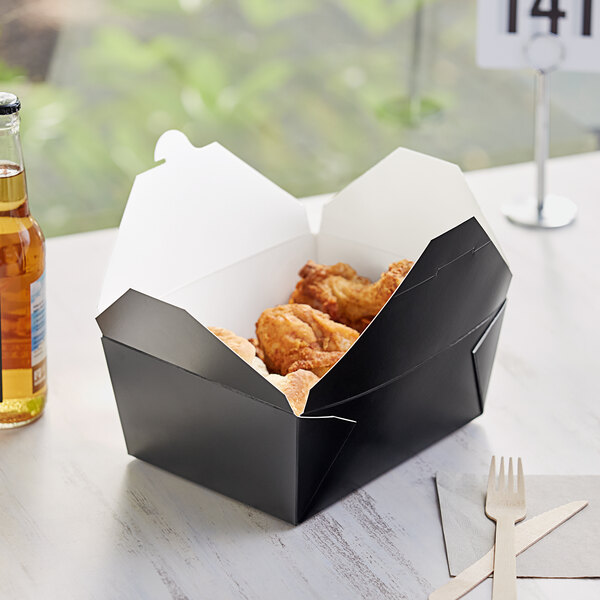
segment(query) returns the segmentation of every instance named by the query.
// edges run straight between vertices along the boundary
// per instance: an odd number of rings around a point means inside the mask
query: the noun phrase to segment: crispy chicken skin
[[[358,337],[358,332],[331,319],[328,315],[305,304],[286,304],[265,310],[258,319],[256,326],[257,339],[264,354],[264,359],[269,371],[283,375],[302,369],[310,371],[319,377],[323,376],[343,355]]]
[[[237,335],[231,331],[220,327],[208,327],[209,330],[231,349],[263,376],[267,377],[269,373],[264,362],[259,354],[256,340],[248,340]]]
[[[249,342],[255,347],[256,355],[260,360],[264,361],[264,353],[257,339],[255,338],[249,338]]]
[[[218,327],[208,327],[209,330],[244,360],[251,364],[256,354],[256,350],[254,346],[249,340],[245,339],[226,329]]]
[[[391,264],[387,271],[383,273],[378,281],[371,283],[368,279],[358,276],[355,270],[344,262],[330,266],[320,265],[311,260],[298,272],[301,278],[289,300],[290,303],[307,304],[320,311],[326,313],[334,320],[362,332],[381,309],[405,277],[413,265],[413,261],[403,260]]]

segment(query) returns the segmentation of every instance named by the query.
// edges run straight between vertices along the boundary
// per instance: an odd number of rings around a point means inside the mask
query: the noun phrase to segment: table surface
[[[0,432],[0,597],[14,599],[92,598],[155,599],[276,599],[423,598],[449,578],[434,481],[436,471],[447,470],[486,473],[491,454],[523,456],[526,473],[600,474],[600,387],[598,373],[600,270],[600,153],[551,160],[549,167],[549,190],[575,199],[580,211],[576,224],[562,230],[540,231],[517,228],[503,219],[499,208],[502,202],[533,191],[534,171],[531,163],[469,173],[468,178],[515,273],[484,415],[297,528],[127,455],[94,317],[102,278],[116,232],[108,230],[48,240],[49,400],[46,414],[38,422],[18,430]],[[600,580],[558,580],[519,579],[520,598],[600,598]],[[466,597],[491,598],[489,579]]]

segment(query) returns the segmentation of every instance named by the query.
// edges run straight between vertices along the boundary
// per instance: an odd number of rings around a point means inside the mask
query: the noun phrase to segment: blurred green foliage
[[[380,34],[393,28],[400,21],[411,15],[418,6],[429,0],[414,0],[410,1],[402,0],[396,0],[391,2],[386,0],[340,0],[340,4],[349,14],[353,16],[357,23],[369,31],[375,34]]]
[[[5,82],[12,82],[24,77],[24,72],[20,69],[8,66],[4,61],[0,59],[0,81]]]
[[[30,83],[21,71],[0,63],[0,87],[15,90],[22,98],[23,137],[33,211],[48,236],[118,225],[135,174],[152,167],[154,145],[161,133],[170,128],[181,129],[197,147],[217,140],[296,196],[304,196],[338,189],[399,145],[409,145],[466,164],[468,156],[476,156],[483,167],[490,157],[453,112],[465,88],[458,70],[442,52],[425,54],[421,65],[422,121],[413,117],[407,97],[416,6],[439,9],[454,56],[473,71],[474,5],[451,0],[452,10],[446,15],[447,2],[406,0],[110,0],[100,17],[63,25],[54,53],[49,76],[44,83]],[[433,47],[438,37],[434,30],[424,44]]]
[[[240,0],[239,5],[243,15],[248,19],[248,21],[257,27],[267,27],[275,24],[284,19],[292,17],[296,17],[302,14],[313,12],[319,0],[287,0],[285,3],[280,0]]]

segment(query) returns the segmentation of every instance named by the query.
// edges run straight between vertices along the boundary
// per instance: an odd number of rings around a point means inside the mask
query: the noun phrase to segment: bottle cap
[[[15,113],[19,111],[21,107],[20,99],[14,94],[9,92],[0,92],[0,115],[6,115]]]

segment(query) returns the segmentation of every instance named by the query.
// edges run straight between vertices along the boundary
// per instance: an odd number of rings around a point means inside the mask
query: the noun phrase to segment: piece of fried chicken
[[[355,270],[344,262],[330,266],[320,265],[311,260],[298,272],[301,278],[290,298],[289,303],[307,304],[327,314],[334,320],[362,332],[381,309],[405,277],[414,263],[408,260],[403,260],[391,264],[387,271],[383,273],[378,281],[372,283],[366,278],[358,276]]]
[[[256,350],[253,344],[248,340],[237,335],[231,331],[224,328],[211,326],[207,328],[230,348],[243,359],[247,362],[251,363],[256,354]]]
[[[269,373],[262,359],[257,354],[257,340],[247,340],[224,328],[209,327],[207,328],[237,354],[274,385],[285,395],[294,413],[298,416],[303,413],[307,401],[309,390],[319,379],[313,372],[301,369],[290,373],[284,376]]]
[[[256,331],[258,342],[264,354],[264,360],[269,371],[284,375],[302,369],[310,371],[319,377],[323,376],[343,355],[358,337],[358,332],[344,325],[335,322],[327,315],[305,304],[286,304],[265,310],[257,320]]]
[[[223,328],[211,326],[207,328],[224,343],[263,376],[267,377],[269,374],[263,361],[257,354],[257,350],[255,346],[251,341],[241,337],[229,330]]]

